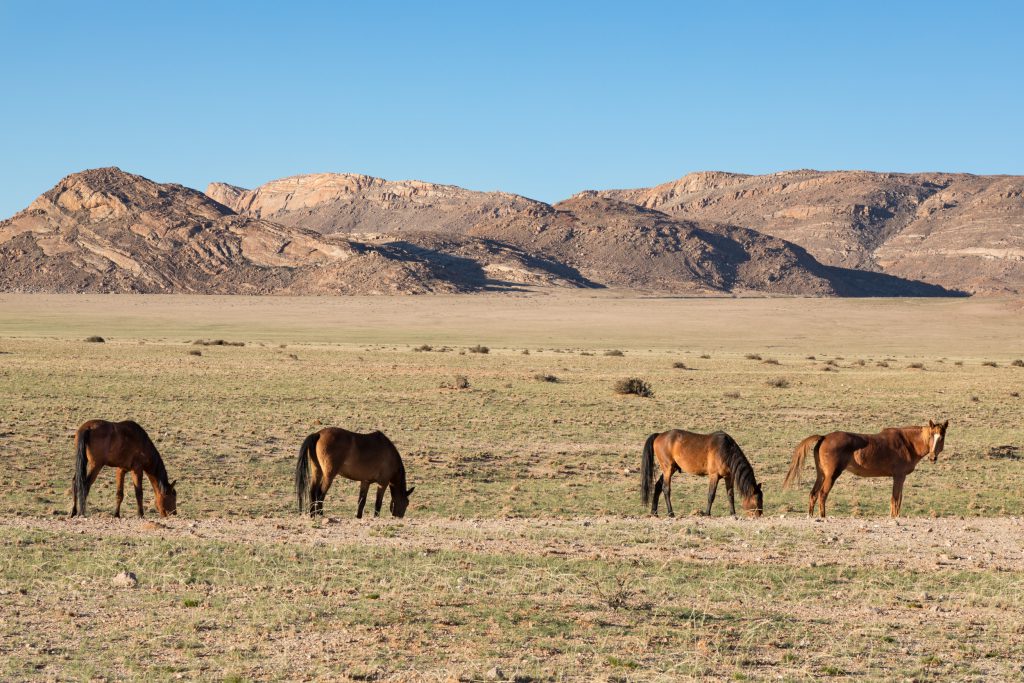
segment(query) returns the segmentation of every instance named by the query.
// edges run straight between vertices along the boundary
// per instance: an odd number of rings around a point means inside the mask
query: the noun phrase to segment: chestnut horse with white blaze
[[[360,483],[357,518],[361,518],[371,484],[377,483],[374,517],[379,515],[385,491],[390,487],[391,497],[390,510],[395,517],[404,517],[414,487],[406,489],[406,472],[401,458],[394,444],[381,432],[361,434],[334,427],[329,427],[307,436],[300,447],[295,476],[295,490],[300,514],[323,515],[323,500],[337,474]]]
[[[893,486],[890,510],[891,517],[899,517],[905,478],[923,458],[928,457],[934,464],[943,448],[949,420],[939,424],[929,420],[928,425],[885,429],[876,434],[861,434],[845,432],[833,432],[824,436],[814,435],[807,437],[796,447],[791,465],[783,483],[783,489],[799,482],[801,468],[808,453],[813,453],[818,476],[810,493],[808,515],[813,515],[815,503],[819,504],[821,517],[826,517],[826,500],[836,480],[844,470],[862,477],[893,477]]]
[[[674,429],[663,433],[650,434],[642,452],[641,469],[641,495],[644,506],[651,504],[651,514],[657,515],[658,499],[663,492],[668,516],[674,516],[671,501],[671,484],[673,472],[678,471],[709,477],[709,488],[705,515],[710,515],[718,484],[721,479],[725,480],[732,516],[736,514],[734,489],[738,488],[742,497],[742,507],[752,516],[761,516],[763,509],[763,492],[755,477],[753,468],[734,439],[726,433],[699,434]],[[654,479],[655,459],[661,471],[661,475],[654,484],[652,501],[651,485]]]
[[[147,475],[153,488],[156,507],[161,516],[176,515],[176,497],[175,482],[169,481],[164,463],[154,444],[143,428],[134,421],[112,422],[101,420],[91,420],[81,424],[76,433],[75,473],[72,486],[74,498],[71,516],[86,515],[86,501],[89,491],[99,472],[104,466],[117,467],[117,489],[114,516],[119,518],[123,494],[125,473],[132,473],[139,518],[144,515],[142,480],[143,472]]]

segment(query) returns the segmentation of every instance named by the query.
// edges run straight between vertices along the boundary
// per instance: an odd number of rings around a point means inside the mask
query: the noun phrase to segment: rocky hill
[[[1024,177],[929,173],[907,174],[856,172],[826,172],[803,170],[753,176],[717,172],[696,173],[652,188],[601,191],[596,194],[658,210],[676,218],[743,226],[799,244],[824,264],[877,271],[985,294],[1024,291]]]
[[[429,247],[440,238],[424,234],[422,247],[376,236],[357,241],[235,214],[230,208],[195,190],[172,184],[161,184],[112,168],[85,171],[66,177],[19,214],[0,223],[0,291],[69,292],[157,292],[321,294],[457,292],[510,287],[516,284],[579,285],[563,267],[489,240],[468,238],[446,243],[443,252]],[[489,277],[488,272],[505,275],[501,278]]]
[[[357,174],[315,174],[295,176],[272,181],[251,190],[220,183],[211,183],[205,191],[209,196],[240,214],[266,219],[289,226],[298,226],[324,233],[372,232],[398,234],[421,232],[463,233],[480,221],[538,207],[541,203],[516,195],[499,192],[476,192],[454,186],[415,181],[390,181]]]

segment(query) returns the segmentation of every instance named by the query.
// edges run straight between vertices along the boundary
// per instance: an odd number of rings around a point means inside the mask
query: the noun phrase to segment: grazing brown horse
[[[731,515],[736,515],[734,489],[739,487],[743,507],[750,515],[761,516],[763,509],[763,494],[760,486],[756,481],[752,467],[740,448],[728,433],[720,432],[705,435],[678,430],[671,430],[663,433],[650,435],[643,449],[641,465],[641,492],[644,505],[651,504],[651,513],[656,516],[659,496],[663,492],[668,515],[674,516],[671,501],[671,483],[673,472],[678,471],[709,477],[709,490],[705,514],[710,515],[719,480],[724,478],[729,498]],[[654,484],[653,502],[651,492],[655,458],[662,473]]]
[[[161,516],[176,515],[176,499],[175,482],[169,482],[165,466],[155,446],[143,428],[133,421],[111,422],[100,420],[90,420],[79,426],[76,436],[75,472],[73,482],[74,499],[71,516],[86,514],[86,497],[100,470],[105,466],[118,467],[116,502],[114,516],[119,517],[123,494],[125,473],[132,472],[139,517],[143,517],[142,473],[147,474],[154,491],[156,507]]]
[[[361,518],[370,484],[378,483],[375,503],[374,516],[379,516],[385,491],[390,486],[391,496],[390,510],[395,517],[404,517],[414,487],[406,490],[406,473],[401,457],[392,442],[379,430],[369,434],[360,434],[333,427],[308,435],[300,447],[295,477],[295,489],[300,514],[323,515],[323,500],[337,474],[361,482],[356,518]]]
[[[821,517],[826,517],[826,500],[837,478],[845,469],[860,477],[893,477],[893,487],[890,511],[892,517],[899,517],[905,477],[913,471],[920,460],[927,456],[935,463],[944,446],[944,441],[949,421],[938,424],[929,420],[928,425],[885,429],[877,434],[860,434],[845,432],[833,432],[824,436],[813,435],[806,438],[796,447],[791,465],[784,481],[783,489],[799,482],[801,468],[808,453],[813,452],[817,474],[815,483],[811,491],[808,514],[813,515],[815,503],[819,504]]]

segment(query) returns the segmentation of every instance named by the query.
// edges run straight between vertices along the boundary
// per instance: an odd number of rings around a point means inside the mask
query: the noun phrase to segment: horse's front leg
[[[735,503],[734,488],[734,484],[731,476],[725,478],[726,486],[729,499],[730,509],[730,513],[734,518],[736,515]]]
[[[716,474],[711,474],[709,477],[709,488],[707,506],[705,513],[706,516],[710,516],[720,477]]]
[[[144,517],[143,496],[142,475],[143,473],[141,469],[132,470],[132,475],[137,505],[138,518]]]
[[[116,503],[114,513],[115,518],[120,518],[120,511],[124,495],[124,482],[126,471],[124,468],[118,468],[116,476]]]
[[[374,510],[374,517],[378,517],[381,511],[384,496],[386,489],[386,487],[382,485],[378,485],[378,489],[376,495],[375,505]]]
[[[906,476],[897,474],[893,478],[893,489],[891,503],[891,517],[899,517],[901,507],[904,483]]]

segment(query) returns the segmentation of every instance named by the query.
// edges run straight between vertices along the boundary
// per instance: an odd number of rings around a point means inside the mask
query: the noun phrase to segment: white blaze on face
[[[938,442],[942,435],[937,433],[932,435],[931,451],[930,452],[934,455]]]

